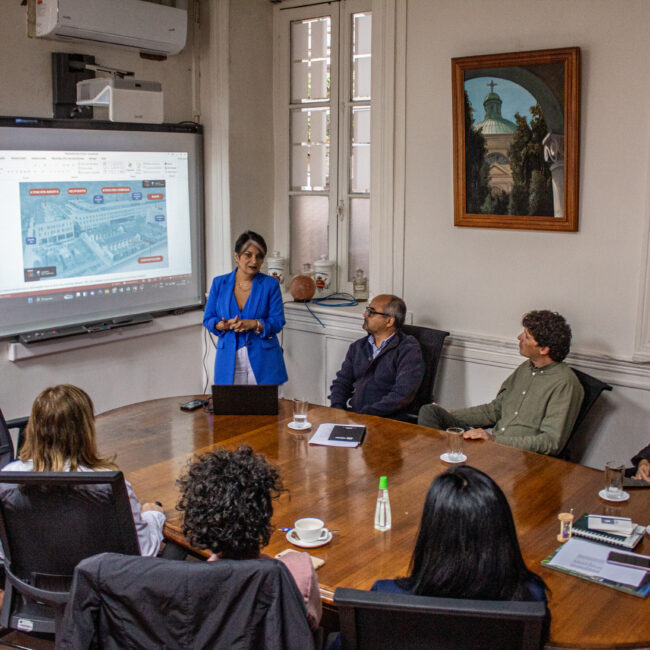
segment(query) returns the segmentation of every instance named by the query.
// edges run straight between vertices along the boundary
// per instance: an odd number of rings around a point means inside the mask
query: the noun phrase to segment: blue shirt
[[[394,333],[384,339],[378,348],[376,345],[374,335],[370,334],[367,339],[371,347],[372,353],[372,357],[373,359],[377,357],[379,353],[383,350],[385,346],[388,342],[394,335]]]

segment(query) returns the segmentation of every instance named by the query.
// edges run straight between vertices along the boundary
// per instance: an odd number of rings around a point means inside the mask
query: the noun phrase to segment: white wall
[[[94,399],[98,412],[126,404],[159,397],[200,392],[202,383],[201,358],[201,329],[199,324],[186,328],[128,340],[16,362],[7,360],[8,343],[0,341],[0,406],[8,419],[28,414],[34,397],[46,386],[65,382],[78,384],[89,392]],[[27,38],[26,9],[17,2],[3,2],[0,11],[0,115],[52,117],[51,78],[51,51],[62,51],[94,54],[98,63],[134,71],[137,78],[163,82],[165,121],[172,122],[192,119],[192,42],[182,53],[163,62],[154,62],[141,59],[138,54],[111,47],[69,43]]]
[[[460,336],[475,333],[477,352],[469,360],[459,347],[440,378],[441,400],[451,406],[475,403],[495,393],[499,383],[519,360],[513,345],[497,366],[490,365],[492,347],[517,335],[522,313],[533,308],[549,308],[563,313],[573,327],[575,356],[583,370],[616,384],[614,392],[605,398],[606,416],[584,461],[598,465],[608,453],[619,452],[626,458],[648,440],[650,374],[646,365],[632,364],[648,218],[648,148],[650,136],[650,43],[647,38],[650,4],[644,0],[627,0],[622,3],[605,0],[495,0],[489,3],[472,0],[408,0],[406,96],[405,299],[417,322],[447,329]],[[579,233],[567,234],[453,227],[451,57],[563,47],[580,46],[582,58]]]
[[[529,308],[547,306],[564,313],[573,326],[576,347],[604,354],[631,356],[633,349],[643,239],[647,218],[650,75],[650,44],[647,38],[650,4],[644,0],[613,3],[606,0],[501,1],[496,2],[408,0],[406,245],[405,282],[413,311],[450,328],[506,336],[515,335],[520,315]],[[580,231],[573,234],[458,228],[453,227],[451,100],[450,58],[457,56],[538,49],[578,45],[582,52],[582,103],[580,197]],[[433,256],[438,272],[425,279],[426,262]]]
[[[273,195],[274,173],[273,146],[273,65],[272,32],[273,13],[271,3],[266,0],[230,0],[229,130],[230,192],[231,233],[233,242],[244,230],[251,229],[263,235],[271,253],[273,242]]]

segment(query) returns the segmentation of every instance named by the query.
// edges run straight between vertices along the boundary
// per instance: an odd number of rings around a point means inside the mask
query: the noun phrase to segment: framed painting
[[[568,48],[465,57],[452,59],[453,136],[454,170],[454,222],[455,226],[562,231],[578,231],[579,137],[580,115],[580,49]]]

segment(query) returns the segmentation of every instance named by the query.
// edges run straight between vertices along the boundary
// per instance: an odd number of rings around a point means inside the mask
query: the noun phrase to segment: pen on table
[[[283,527],[284,528],[280,528],[279,531],[284,532],[289,532],[295,529],[291,528]],[[336,533],[341,532],[337,529],[330,529],[329,532],[332,533]]]

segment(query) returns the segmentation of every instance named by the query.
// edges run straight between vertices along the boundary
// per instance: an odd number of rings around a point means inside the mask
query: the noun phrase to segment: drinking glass
[[[449,448],[448,456],[450,461],[455,462],[460,462],[463,458],[464,429],[459,427],[451,427],[446,430],[447,436],[447,440]]]
[[[605,472],[605,488],[608,498],[614,500],[622,498],[623,494],[622,486],[625,467],[623,464],[617,461],[610,461],[606,463]]]
[[[296,427],[299,428],[305,427],[307,423],[307,413],[309,405],[308,401],[297,398],[292,399],[293,409],[293,422]]]

